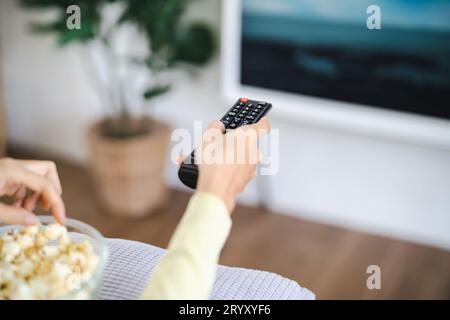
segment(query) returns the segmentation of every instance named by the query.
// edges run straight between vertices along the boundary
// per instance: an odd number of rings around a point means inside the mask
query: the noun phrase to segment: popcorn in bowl
[[[42,224],[24,227],[20,229],[16,228],[10,229],[3,233],[0,232],[0,299],[47,299],[66,298],[85,299],[90,297],[98,282],[104,260],[94,247],[89,237],[82,233],[78,233],[80,240],[84,235],[84,240],[76,241],[70,237],[66,227],[56,223],[50,223],[46,225]],[[72,220],[81,226],[84,223]]]

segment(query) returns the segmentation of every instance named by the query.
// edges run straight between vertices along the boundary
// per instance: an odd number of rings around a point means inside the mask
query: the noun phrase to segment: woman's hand
[[[262,155],[258,147],[258,136],[269,132],[271,127],[267,118],[263,118],[255,124],[243,126],[237,129],[229,131],[225,136],[225,129],[223,125],[220,121],[215,121],[210,124],[203,134],[202,151],[202,161],[198,162],[199,172],[197,187],[197,191],[215,194],[223,200],[231,214],[235,206],[236,197],[243,191],[247,185],[256,175],[257,166],[262,160]],[[196,152],[196,160],[200,155]]]
[[[14,201],[13,205],[8,205],[0,203],[0,221],[9,224],[22,224],[29,225],[39,222],[33,212],[38,202],[44,210],[51,210],[54,217],[59,223],[64,223],[65,217],[65,208],[61,196],[62,190],[55,164],[49,161],[19,160],[8,158],[0,159],[0,196],[7,195],[13,197]],[[27,194],[27,190],[31,190],[31,194]]]

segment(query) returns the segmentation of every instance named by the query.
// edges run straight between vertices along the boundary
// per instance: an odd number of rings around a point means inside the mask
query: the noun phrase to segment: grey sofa
[[[98,296],[99,299],[136,299],[144,288],[154,267],[155,267],[165,250],[143,243],[119,239],[108,239],[109,257]],[[271,300],[290,299],[315,299],[314,293],[300,286],[294,281],[290,280],[269,272],[223,266],[219,266],[214,287],[210,299],[247,299],[252,300],[267,299]]]

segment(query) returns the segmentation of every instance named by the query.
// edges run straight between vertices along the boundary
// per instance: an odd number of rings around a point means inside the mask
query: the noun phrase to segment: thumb
[[[181,165],[185,160],[188,156],[184,155],[178,155],[176,161],[177,165],[180,166],[181,166]]]
[[[256,131],[259,137],[260,136],[269,133],[271,130],[271,125],[267,118],[268,117],[262,117],[257,123],[249,125],[243,127],[244,130],[256,130]]]
[[[14,207],[3,204],[0,203],[0,222],[7,224],[17,224],[30,225],[38,223],[37,217],[32,213],[22,208]]]
[[[223,123],[220,121],[216,120],[211,122],[210,122],[207,128],[208,129],[217,129],[221,131],[223,134],[225,131],[225,127]]]

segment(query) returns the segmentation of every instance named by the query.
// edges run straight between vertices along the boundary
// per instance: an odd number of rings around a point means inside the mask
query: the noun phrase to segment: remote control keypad
[[[264,102],[252,101],[246,98],[241,98],[227,113],[221,120],[221,121],[225,126],[226,129],[235,129],[243,125],[252,124],[258,122],[261,117],[265,115],[272,105]]]
[[[227,130],[232,130],[244,125],[253,124],[257,122],[271,109],[272,105],[268,103],[241,98],[224,116],[221,120]],[[178,175],[181,181],[188,187],[195,189],[197,185],[198,173],[198,168],[195,162],[195,150],[193,150],[190,156],[181,165]]]

